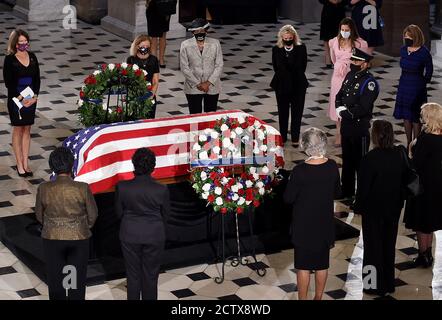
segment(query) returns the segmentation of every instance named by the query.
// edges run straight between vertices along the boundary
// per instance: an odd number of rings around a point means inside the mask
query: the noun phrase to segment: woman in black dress
[[[359,35],[367,42],[369,47],[367,53],[372,55],[375,47],[384,46],[383,29],[383,21],[380,14],[380,10],[382,6],[383,0],[351,0],[351,5],[353,5],[352,14],[352,18],[355,22],[358,28]],[[374,14],[374,19],[369,19],[369,15]],[[364,25],[364,23],[368,23],[368,25]]]
[[[158,60],[155,56],[151,54],[151,43],[148,36],[144,35],[139,35],[133,42],[130,51],[131,56],[127,58],[127,64],[135,64],[143,70],[147,72],[146,79],[151,83],[152,89],[151,89],[154,95],[153,98],[153,103],[151,111],[148,117],[152,119],[155,118],[156,108],[157,105],[156,100],[156,94],[158,90],[159,80],[159,67]]]
[[[7,105],[11,123],[13,127],[12,134],[12,144],[17,164],[16,168],[17,172],[20,177],[27,177],[34,176],[29,166],[30,133],[31,127],[34,123],[37,103],[40,86],[40,73],[38,60],[34,53],[29,51],[29,35],[23,30],[17,29],[10,34],[8,45],[8,52],[5,57],[3,71],[4,82],[8,92],[8,100]],[[22,97],[20,93],[29,86],[35,94],[33,96]],[[16,101],[23,106],[19,108],[16,103]]]
[[[277,101],[279,120],[279,127],[283,142],[287,141],[289,115],[291,112],[291,138],[294,147],[298,147],[301,123],[304,107],[306,91],[308,86],[308,82],[305,73],[307,65],[307,51],[305,45],[302,44],[297,32],[293,26],[289,25],[285,25],[279,30],[277,44],[272,51],[272,62],[275,73],[270,85],[275,91]]]
[[[146,16],[148,28],[148,34],[151,39],[151,54],[159,58],[160,65],[161,69],[166,67],[165,62],[166,38],[167,32],[169,31],[170,19],[170,14],[164,15],[158,7],[157,0],[146,0]],[[176,7],[176,1],[172,0],[168,2],[174,2]],[[158,52],[158,47],[159,49],[159,55]]]
[[[422,106],[421,116],[424,124],[423,131],[419,136],[415,144],[412,148],[412,160],[423,186],[423,194],[408,200],[405,213],[405,223],[407,228],[412,229],[417,232],[417,237],[419,248],[419,254],[415,262],[415,266],[430,267],[433,263],[432,247],[433,237],[433,232],[442,230],[442,106],[435,103],[428,103]]]
[[[355,212],[362,215],[362,226],[364,247],[363,266],[363,276],[374,276],[370,272],[376,271],[376,281],[366,281],[372,287],[364,287],[364,293],[383,295],[394,292],[395,288],[395,247],[398,229],[398,223],[405,198],[404,189],[407,170],[406,155],[406,150],[403,146],[395,147],[393,127],[390,122],[383,120],[378,120],[373,123],[372,134],[373,149],[362,159],[358,175],[358,186],[356,195]]]
[[[335,237],[334,214],[334,200],[340,196],[341,190],[339,172],[336,162],[325,157],[327,142],[327,137],[324,132],[316,128],[310,128],[303,133],[301,140],[301,147],[309,157],[304,162],[293,169],[284,195],[284,202],[293,205],[291,231],[295,254],[295,268],[297,272],[298,297],[304,301],[307,297],[311,270],[316,270],[315,275],[316,283],[314,300],[321,300],[326,283],[329,265],[329,252],[334,243]]]
[[[321,15],[321,19],[320,40],[324,41],[325,61],[327,67],[332,68],[332,64],[330,54],[329,40],[333,39],[339,31],[339,26],[341,21],[345,18],[346,14],[346,6],[349,2],[349,0],[318,0],[323,6]]]

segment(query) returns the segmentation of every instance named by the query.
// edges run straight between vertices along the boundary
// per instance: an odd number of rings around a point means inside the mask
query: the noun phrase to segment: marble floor
[[[37,185],[49,178],[48,157],[50,152],[66,138],[80,128],[77,118],[77,99],[82,80],[103,62],[122,62],[128,55],[130,43],[95,26],[79,22],[76,30],[64,30],[59,22],[27,23],[6,12],[0,12],[1,46],[5,49],[8,33],[17,26],[30,32],[32,49],[40,61],[42,82],[36,122],[32,129],[31,164],[35,176],[30,179],[19,178],[15,171],[11,141],[11,129],[5,104],[6,92],[0,72],[0,217],[32,213]],[[285,23],[293,23],[308,48],[309,58],[307,73],[310,84],[306,99],[303,128],[311,126],[323,128],[331,138],[335,132],[335,125],[326,116],[331,70],[324,67],[318,24],[303,24],[281,19],[278,24],[212,26],[211,36],[221,40],[225,63],[222,79],[223,87],[219,105],[224,109],[242,109],[278,128],[275,96],[269,86],[272,75],[271,49],[275,42],[278,29]],[[261,278],[249,267],[227,268],[226,281],[219,286],[213,279],[218,273],[218,265],[199,265],[163,272],[159,280],[159,299],[297,299],[296,277],[293,267],[293,250],[258,257],[267,270],[266,276]],[[433,269],[413,269],[409,263],[417,255],[417,245],[414,234],[400,224],[396,255],[396,292],[387,299],[442,299],[442,233],[436,234],[435,253],[436,260]],[[357,238],[338,242],[331,252],[331,266],[324,299],[336,300],[371,299],[376,298],[362,294],[362,238]],[[46,286],[0,242],[0,299],[49,299]],[[178,55],[181,39],[168,41],[166,68],[161,71],[157,117],[167,117],[188,113],[186,99],[182,91],[183,77],[178,68]],[[397,59],[378,54],[373,72],[379,81],[382,91],[377,101],[374,116],[393,121],[397,142],[404,142],[403,126],[392,118],[392,114],[400,71]],[[125,279],[120,279],[87,287],[87,299],[126,299]],[[429,89],[430,100],[441,102],[441,70],[436,70]],[[286,168],[290,169],[305,157],[297,150],[288,145],[285,150]],[[343,220],[360,230],[360,217],[351,213]],[[341,164],[340,150],[330,144],[329,156]],[[0,69],[3,65],[4,49],[0,54]],[[337,203],[337,210],[347,209],[344,204]]]

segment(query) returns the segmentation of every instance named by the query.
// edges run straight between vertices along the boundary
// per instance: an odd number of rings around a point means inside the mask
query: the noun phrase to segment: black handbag
[[[404,159],[407,168],[406,177],[406,185],[405,185],[407,196],[414,197],[415,197],[423,193],[423,187],[421,183],[419,175],[412,165],[404,147],[400,147],[400,151],[403,159]]]
[[[175,14],[176,14],[176,12],[177,0],[156,0],[156,4],[158,12],[163,16],[169,16]]]

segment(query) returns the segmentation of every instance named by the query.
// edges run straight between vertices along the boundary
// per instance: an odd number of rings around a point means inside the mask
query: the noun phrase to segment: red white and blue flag
[[[171,178],[188,174],[190,167],[190,151],[194,142],[195,135],[207,128],[213,128],[216,121],[226,116],[233,118],[252,116],[239,110],[226,111],[156,119],[142,120],[101,125],[80,130],[76,134],[69,137],[63,142],[63,146],[67,147],[73,152],[75,160],[74,167],[74,180],[88,183],[94,194],[110,190],[121,180],[133,179],[133,166],[131,160],[132,155],[138,148],[148,147],[156,154],[156,168],[152,175],[156,179]],[[281,146],[282,142],[279,132],[272,127],[257,119],[266,126],[267,131],[276,136],[276,144]],[[283,157],[282,147],[278,147],[278,154]]]

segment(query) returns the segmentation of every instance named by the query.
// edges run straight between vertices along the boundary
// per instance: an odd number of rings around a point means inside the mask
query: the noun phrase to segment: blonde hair
[[[413,47],[420,47],[424,45],[425,43],[425,38],[423,33],[420,27],[416,25],[412,24],[411,24],[404,29],[403,33],[403,37],[404,37],[408,34],[413,40]]]
[[[278,35],[277,45],[280,49],[281,48],[284,46],[283,40],[282,38],[285,33],[291,33],[294,37],[294,42],[296,45],[300,45],[301,44],[301,40],[295,28],[291,25],[285,25],[279,30]]]
[[[442,106],[437,103],[425,103],[421,108],[421,117],[424,124],[423,125],[424,131],[431,134],[442,134]]]
[[[28,34],[26,31],[19,29],[14,29],[10,34],[8,42],[7,50],[7,54],[9,55],[13,55],[17,53],[17,49],[16,47],[19,41],[20,36],[24,36],[27,40],[29,43],[30,39]]]
[[[136,56],[138,49],[139,44],[143,42],[148,41],[150,47],[151,42],[150,41],[150,37],[144,34],[137,36],[135,39],[132,43],[130,49],[130,55],[132,56]]]

